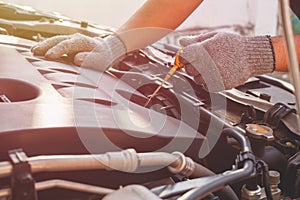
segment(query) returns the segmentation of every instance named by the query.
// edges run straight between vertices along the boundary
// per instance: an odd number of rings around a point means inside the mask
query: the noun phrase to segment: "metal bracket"
[[[263,122],[267,124],[273,128],[277,128],[282,118],[283,118],[290,113],[295,112],[294,109],[289,108],[289,107],[282,103],[277,103],[269,109],[265,114],[264,117]]]
[[[17,150],[12,150],[8,152],[13,169],[12,170],[11,184],[12,198],[14,200],[37,200],[37,197],[35,189],[35,182],[32,176],[31,171],[31,167],[29,163],[28,162],[26,154],[24,153],[22,149],[15,149]]]

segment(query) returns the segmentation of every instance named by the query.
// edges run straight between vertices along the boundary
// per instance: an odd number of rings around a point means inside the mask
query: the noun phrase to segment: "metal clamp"
[[[250,162],[256,163],[256,160],[254,154],[250,151],[248,152],[240,152],[237,156],[235,160],[235,165],[233,165],[233,169],[235,170],[239,169],[243,167],[246,161],[252,161]],[[256,172],[253,172],[253,176],[255,173]]]
[[[31,171],[31,167],[27,160],[27,156],[26,155],[23,151],[22,149],[15,149],[17,150],[12,150],[8,152],[13,169],[12,172],[11,183],[12,199],[15,200],[36,200],[37,198],[36,192],[35,189],[35,182],[32,176]]]
[[[184,176],[190,176],[193,172],[195,168],[195,164],[193,160],[191,158],[187,157],[185,157],[183,153],[179,152],[173,152],[172,154],[180,159],[180,161],[181,161],[179,165],[175,167],[170,166],[168,167],[169,171],[175,174],[180,174]]]

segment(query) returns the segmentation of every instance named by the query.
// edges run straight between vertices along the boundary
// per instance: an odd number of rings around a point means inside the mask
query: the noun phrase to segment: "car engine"
[[[182,35],[203,32],[201,28],[193,30],[177,31],[148,47],[129,53],[103,73],[88,69],[78,67],[72,63],[72,58],[64,56],[59,60],[47,60],[43,57],[33,55],[30,49],[37,42],[55,35],[80,33],[90,36],[106,37],[115,31],[111,28],[75,20],[56,13],[45,13],[26,7],[0,2],[0,165],[0,199],[28,200],[43,199],[84,199],[88,200],[143,199],[204,199],[208,200],[227,199],[300,199],[300,131],[297,124],[296,104],[293,85],[270,74],[251,78],[245,84],[230,90],[214,93],[208,93],[182,70],[178,70],[173,77],[166,82],[147,107],[144,106],[148,98],[162,81],[164,76],[172,66],[178,48],[177,41]],[[232,30],[244,34],[249,27],[232,26]]]

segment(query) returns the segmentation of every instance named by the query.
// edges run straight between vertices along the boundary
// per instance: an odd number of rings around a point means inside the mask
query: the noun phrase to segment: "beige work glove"
[[[104,71],[116,60],[126,54],[126,48],[124,44],[121,40],[117,35],[112,35],[107,37],[103,39],[98,37],[90,37],[77,33],[72,35],[63,35],[51,37],[32,47],[32,52],[36,55],[44,56],[48,59],[57,59],[66,54],[74,57],[74,62],[76,65],[94,69],[100,71]]]
[[[201,84],[208,92],[217,92],[233,88],[242,84],[250,78],[250,77],[266,73],[273,72],[275,67],[275,61],[273,47],[269,36],[258,36],[250,37],[242,36],[237,34],[221,32],[219,33],[214,32],[194,37],[187,37],[180,40],[180,44],[184,47],[181,56],[181,62],[185,65],[185,69],[188,74],[194,77],[196,83]]]

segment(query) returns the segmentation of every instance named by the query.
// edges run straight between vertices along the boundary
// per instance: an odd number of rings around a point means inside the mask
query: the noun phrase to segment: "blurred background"
[[[266,34],[275,35],[277,30],[277,22],[278,0],[217,0],[206,0],[201,5],[186,22],[178,28],[181,29],[199,26],[214,26],[238,24],[240,25],[253,24],[254,26],[254,34]],[[29,6],[42,11],[55,11],[67,16],[78,19],[98,24],[117,28],[123,24],[146,0],[83,0],[79,1],[69,0],[53,0],[49,1],[39,0],[6,0],[3,2]]]

